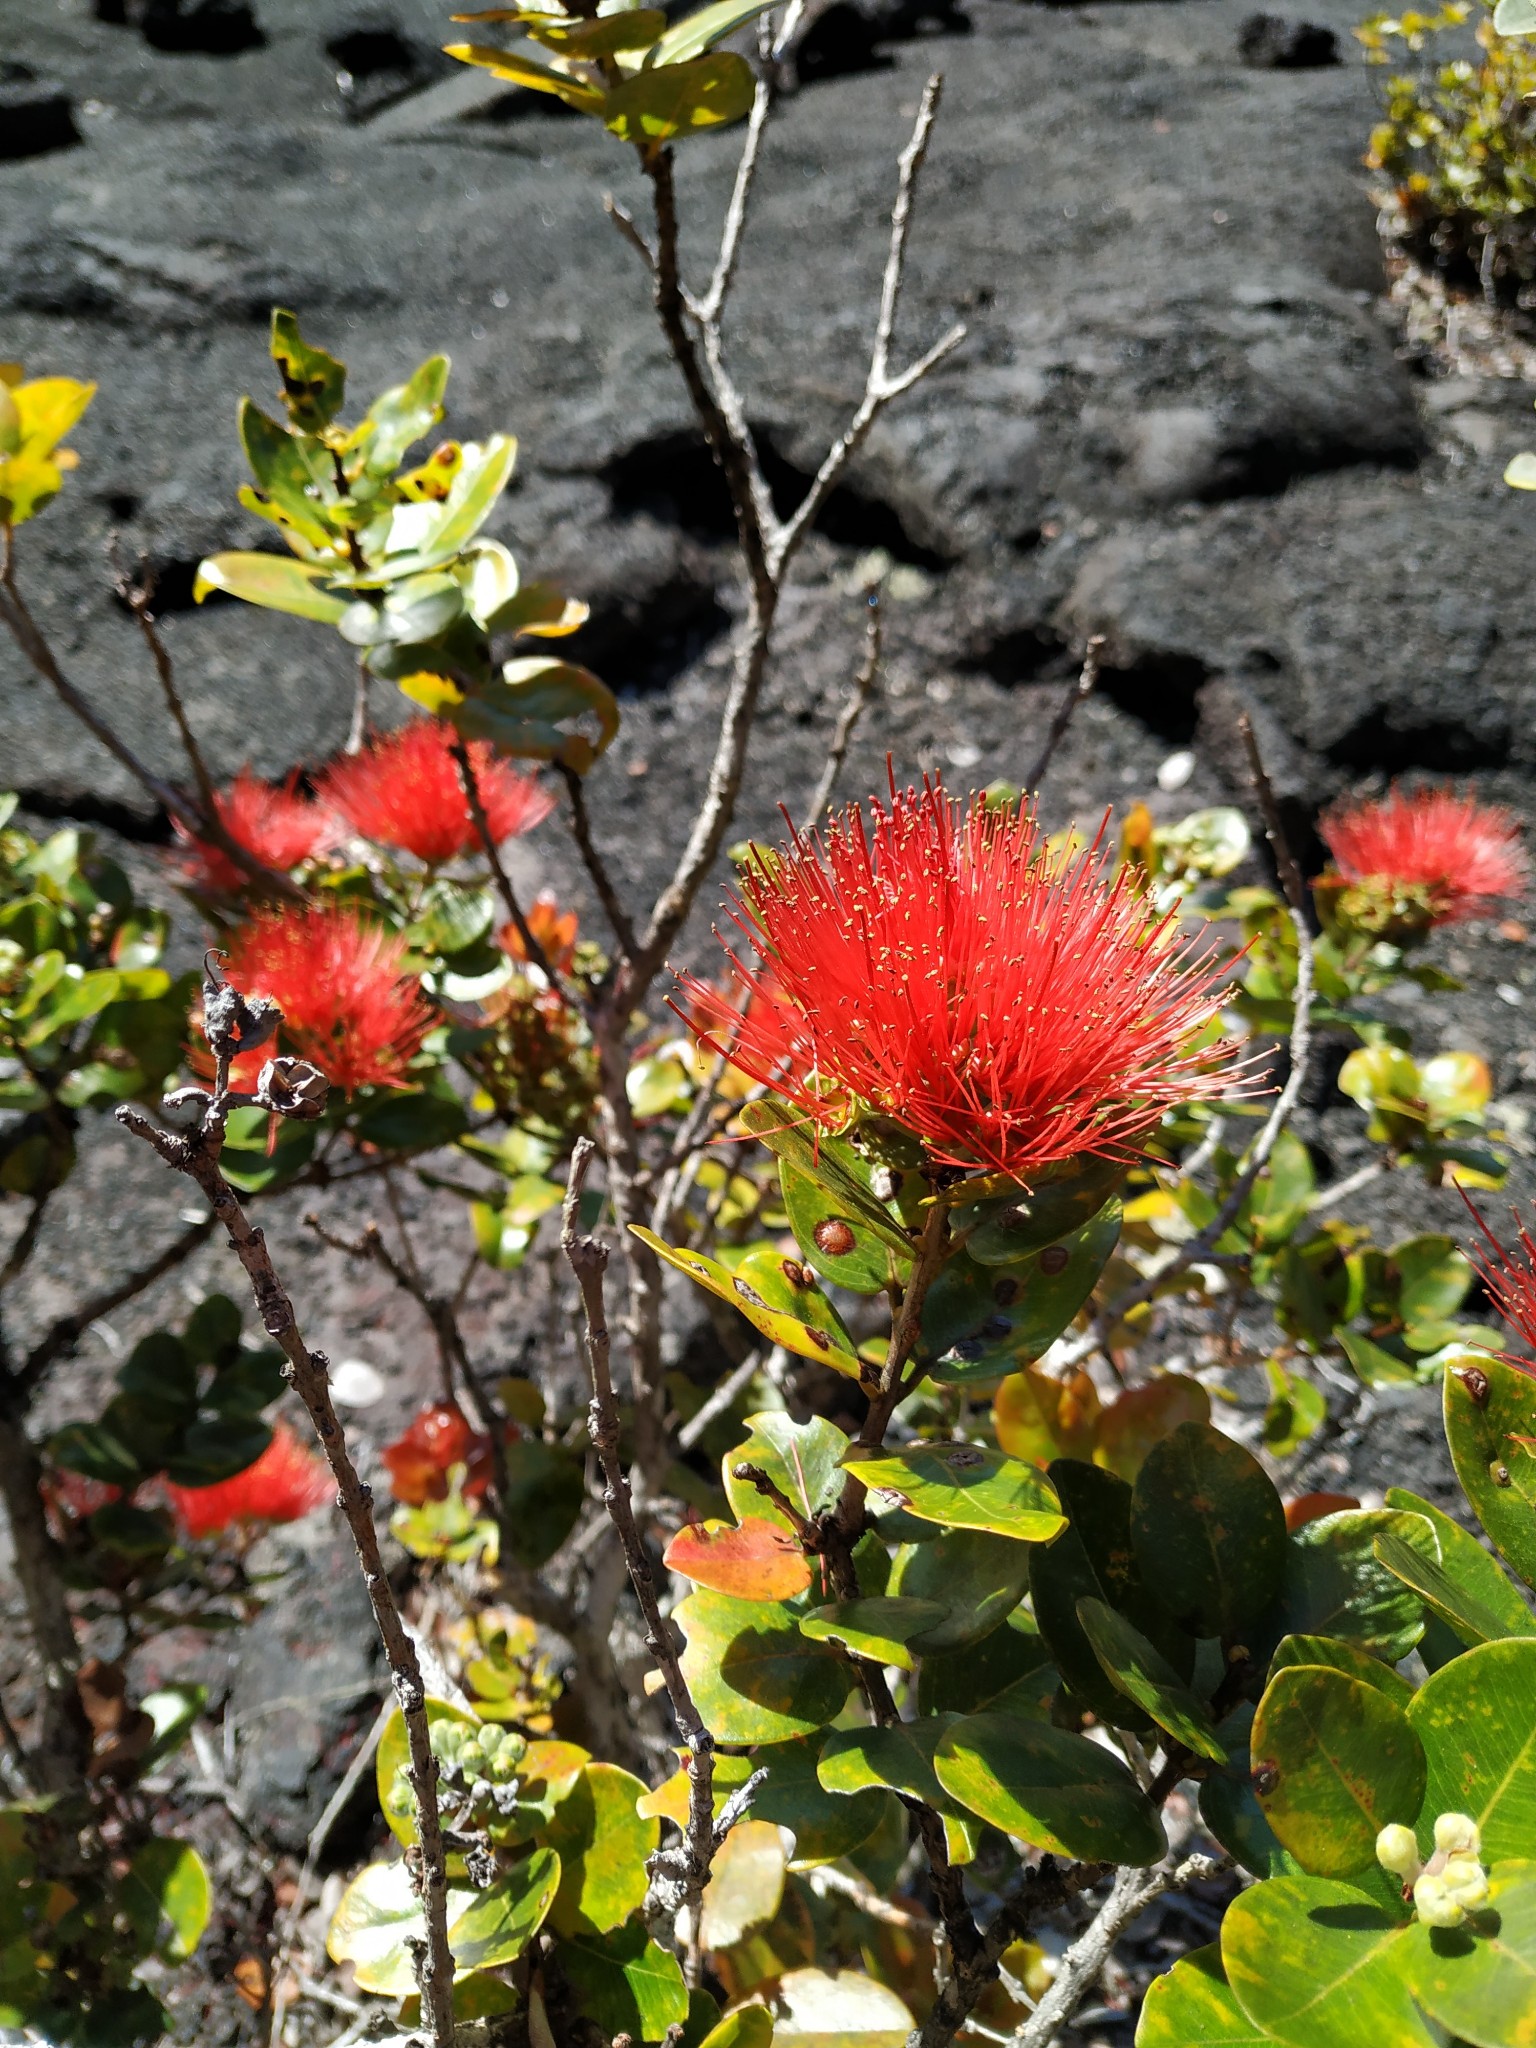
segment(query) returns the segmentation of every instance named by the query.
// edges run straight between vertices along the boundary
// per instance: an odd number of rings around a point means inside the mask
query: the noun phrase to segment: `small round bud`
[[[1470,1856],[1456,1855],[1450,1859],[1441,1875],[1441,1882],[1447,1896],[1465,1911],[1475,1911],[1485,1903],[1489,1894],[1489,1884],[1487,1874],[1482,1865]]]
[[[1406,1880],[1417,1877],[1421,1867],[1416,1838],[1412,1829],[1402,1824],[1389,1824],[1381,1829],[1377,1836],[1375,1852],[1378,1863],[1386,1870]]]
[[[1475,1821],[1468,1815],[1456,1811],[1440,1814],[1434,1823],[1434,1838],[1436,1849],[1451,1854],[1465,1853],[1477,1857],[1480,1847],[1479,1831]]]
[[[1421,1923],[1434,1927],[1457,1927],[1465,1917],[1465,1908],[1458,1897],[1448,1892],[1442,1877],[1426,1873],[1416,1880],[1413,1893],[1416,1912]]]

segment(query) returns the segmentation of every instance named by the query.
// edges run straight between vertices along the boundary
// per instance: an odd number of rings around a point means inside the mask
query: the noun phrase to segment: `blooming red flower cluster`
[[[215,800],[219,819],[230,836],[268,868],[286,872],[333,849],[339,835],[337,821],[326,807],[298,795],[293,777],[282,787],[266,784],[244,768]],[[178,819],[174,827],[184,846],[183,870],[196,888],[209,893],[234,893],[248,884],[250,878],[223,849],[190,834]]]
[[[458,1464],[468,1468],[463,1488],[466,1499],[477,1499],[485,1493],[492,1475],[491,1437],[474,1431],[458,1406],[439,1402],[422,1408],[399,1438],[381,1452],[395,1498],[408,1506],[421,1506],[428,1500],[439,1501],[447,1498],[449,1469]]]
[[[165,1481],[165,1492],[183,1535],[196,1539],[242,1522],[288,1523],[305,1517],[335,1496],[335,1482],[324,1460],[301,1444],[287,1424],[278,1422],[268,1447],[250,1467],[226,1480],[205,1487],[189,1488]]]
[[[437,719],[416,720],[387,737],[375,737],[363,751],[334,763],[320,782],[321,796],[358,835],[380,844],[401,849],[434,866],[477,850],[479,841],[452,753],[456,735]],[[487,741],[470,741],[469,757],[492,836],[498,843],[531,830],[552,810],[555,798],[536,781],[499,758]]]
[[[1026,1182],[1043,1168],[1084,1152],[1126,1158],[1168,1107],[1232,1090],[1228,1044],[1191,1044],[1217,1013],[1230,979],[1212,947],[1181,943],[1173,919],[1157,919],[1123,873],[1112,877],[1097,851],[1066,861],[1047,853],[1033,817],[973,800],[963,808],[933,785],[872,805],[872,830],[856,804],[832,822],[823,842],[795,836],[782,853],[757,861],[734,911],[757,957],[755,970],[732,958],[738,979],[759,998],[747,1009],[695,977],[683,981],[685,1006],[730,1045],[733,1062],[826,1128],[838,1128],[858,1101],[897,1120],[945,1163],[994,1168]]]
[[[333,1084],[349,1092],[365,1085],[399,1086],[433,1016],[416,979],[400,972],[407,944],[346,906],[286,907],[260,914],[232,936],[226,968],[229,981],[247,996],[269,996],[282,1010],[284,1036],[295,1053],[318,1067]]]
[[[1323,814],[1318,825],[1340,876],[1348,883],[1425,891],[1433,923],[1451,922],[1478,914],[1491,900],[1519,893],[1528,881],[1528,862],[1518,840],[1519,824],[1508,810],[1444,788],[1407,792],[1395,786],[1384,800],[1340,803]]]
[[[1501,1318],[1536,1352],[1536,1241],[1528,1228],[1515,1217],[1518,1252],[1508,1251],[1491,1232],[1479,1209],[1461,1190],[1483,1240],[1482,1248],[1472,1250],[1471,1257]],[[1529,1358],[1505,1354],[1508,1362],[1536,1378],[1536,1363]]]

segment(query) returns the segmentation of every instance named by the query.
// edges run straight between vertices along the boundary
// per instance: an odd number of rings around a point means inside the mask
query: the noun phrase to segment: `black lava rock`
[[[1262,12],[1246,17],[1239,30],[1238,46],[1242,61],[1252,69],[1299,69],[1322,68],[1339,64],[1341,59],[1336,35],[1332,27]]]
[[[74,146],[82,139],[75,124],[71,99],[64,89],[40,80],[26,64],[0,63],[0,158],[14,160]]]

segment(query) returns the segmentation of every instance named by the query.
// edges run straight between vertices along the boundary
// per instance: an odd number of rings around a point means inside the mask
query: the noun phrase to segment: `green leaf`
[[[1040,1357],[1068,1326],[1090,1296],[1120,1237],[1121,1205],[1115,1200],[1081,1229],[1007,1265],[978,1263],[964,1252],[954,1255],[934,1282],[924,1302],[920,1357],[932,1359],[929,1375],[941,1384],[960,1385],[991,1381]]]
[[[138,1458],[120,1436],[100,1423],[79,1422],[65,1425],[48,1440],[48,1456],[53,1463],[63,1469],[109,1484],[133,1488],[145,1475]]]
[[[1376,1538],[1373,1548],[1376,1559],[1413,1591],[1463,1645],[1470,1646],[1511,1636],[1536,1636],[1536,1620],[1525,1613],[1518,1627],[1509,1627],[1494,1612],[1460,1587],[1443,1569],[1389,1533]]]
[[[831,1793],[861,1797],[873,1788],[883,1788],[923,1801],[942,1817],[951,1863],[962,1864],[973,1860],[978,1830],[973,1817],[942,1788],[933,1761],[940,1741],[962,1717],[950,1713],[882,1727],[864,1726],[832,1733],[822,1748],[818,1771],[819,1782]]]
[[[290,545],[324,554],[337,551],[342,541],[328,514],[338,498],[328,451],[313,442],[306,442],[269,417],[248,398],[241,401],[238,413],[238,434],[256,483],[256,492],[242,486],[240,498],[247,508],[276,526]]]
[[[774,2029],[772,2016],[765,2005],[756,2004],[739,2007],[708,2032],[698,2044],[698,2048],[772,2048]]]
[[[1227,1982],[1218,1947],[1214,1943],[1183,1958],[1149,1987],[1135,2035],[1135,2048],[1264,2048],[1273,2038],[1259,2031],[1248,2019]]]
[[[1125,1179],[1126,1165],[1118,1160],[1089,1156],[1050,1177],[1043,1173],[1033,1190],[1015,1186],[997,1198],[964,1206],[959,1221],[970,1226],[965,1251],[980,1265],[1008,1265],[1080,1232],[1103,1215]]]
[[[419,1988],[407,1939],[425,1940],[425,1920],[404,1862],[368,1864],[345,1890],[327,1932],[327,1951],[334,1962],[351,1962],[358,1988],[385,1996],[406,1997]],[[447,1896],[450,1926],[477,1902],[480,1893],[450,1886]]]
[[[837,1139],[821,1137],[819,1172],[808,1172],[787,1157],[778,1160],[781,1190],[788,1219],[804,1258],[829,1280],[859,1294],[878,1293],[910,1270],[910,1256],[895,1249],[889,1238],[873,1230],[851,1203],[840,1200],[838,1190],[844,1176],[856,1183],[865,1169],[857,1154]],[[837,1185],[827,1185],[827,1173],[834,1162],[838,1168]],[[866,1203],[875,1199],[867,1188],[863,1191]]]
[[[427,699],[429,710],[443,710],[464,737],[486,739],[498,752],[511,757],[553,761],[584,775],[610,744],[620,725],[620,711],[611,691],[587,669],[542,655],[504,662],[500,680],[461,700],[456,694],[441,704]],[[582,730],[566,731],[563,721],[575,722],[587,717],[594,718],[599,729],[595,740]]]
[[[604,107],[604,94],[581,80],[496,47],[471,44],[455,44],[444,47],[444,54],[472,66],[485,69],[495,76],[529,89],[552,94],[579,111],[596,112]]]
[[[1045,1718],[1039,1702],[1048,1703],[1058,1681],[1044,1640],[1021,1614],[1016,1613],[1005,1623],[963,1648],[937,1655],[925,1651],[918,1679],[917,1710],[923,1716],[948,1712],[973,1713],[988,1709],[1025,1713],[1031,1718]]]
[[[1424,1632],[1422,1600],[1375,1557],[1375,1538],[1391,1533],[1438,1564],[1438,1544],[1433,1529],[1420,1516],[1388,1510],[1347,1510],[1309,1523],[1288,1538],[1283,1592],[1277,1610],[1282,1632],[1337,1636],[1356,1642],[1393,1664],[1409,1654]]]
[[[1484,1862],[1525,1856],[1536,1841],[1536,1695],[1536,1641],[1509,1639],[1472,1649],[1434,1673],[1419,1690],[1406,1711],[1429,1760],[1421,1843],[1427,1855],[1433,1818],[1443,1812],[1466,1812],[1478,1823]]]
[[[897,1554],[888,1591],[894,1596],[939,1606],[943,1617],[911,1640],[911,1647],[922,1654],[925,1673],[933,1653],[955,1650],[993,1636],[1004,1618],[1016,1608],[1028,1589],[1031,1550],[1015,1541],[982,1531],[961,1528],[944,1530],[935,1540],[904,1546]]]
[[[714,0],[714,4],[706,6],[685,17],[663,33],[656,42],[651,62],[656,65],[672,65],[689,61],[764,12],[759,0]]]
[[[349,438],[349,445],[363,447],[365,471],[372,476],[387,476],[398,466],[411,446],[441,419],[450,363],[445,355],[434,355],[422,363],[406,382],[382,392]]]
[[[847,1147],[806,1128],[804,1120],[792,1120],[792,1111],[768,1099],[744,1104],[739,1119],[743,1129],[804,1176],[816,1182],[849,1223],[863,1225],[906,1262],[910,1262],[913,1243],[896,1216],[873,1196],[863,1164]]]
[[[259,1417],[241,1413],[215,1414],[202,1417],[183,1431],[179,1447],[164,1459],[165,1474],[173,1484],[196,1488],[220,1483],[248,1469],[270,1446],[273,1432]]]
[[[953,1798],[986,1821],[1045,1850],[1072,1857],[1146,1866],[1166,1854],[1166,1841],[1158,1814],[1128,1771],[1095,1742],[1054,1727],[996,1713],[964,1717],[944,1733],[933,1762],[940,1783]]]
[[[222,1366],[230,1362],[238,1350],[242,1327],[242,1314],[236,1303],[227,1295],[215,1292],[208,1295],[194,1308],[185,1325],[182,1342],[189,1357],[198,1365]]]
[[[1098,1414],[1092,1461],[1132,1484],[1154,1446],[1185,1421],[1210,1422],[1210,1397],[1204,1385],[1184,1374],[1170,1371],[1140,1386],[1127,1389]]]
[[[750,1602],[704,1589],[690,1595],[677,1606],[673,1615],[687,1642],[681,1665],[705,1724],[718,1740],[730,1743],[776,1743],[814,1732],[837,1716],[853,1682],[852,1666],[830,1646],[811,1642],[800,1634],[792,1615],[779,1603]]]
[[[1439,1540],[1442,1568],[1463,1596],[1470,1599],[1501,1623],[1496,1635],[1536,1634],[1536,1618],[1497,1562],[1469,1531],[1432,1504],[1404,1488],[1388,1488],[1385,1499],[1386,1507],[1420,1515],[1431,1524]]]
[[[924,1521],[985,1531],[1024,1542],[1048,1542],[1066,1525],[1055,1492],[1045,1478],[1031,1467],[977,1444],[928,1441],[894,1451],[851,1448],[842,1461],[878,1499],[876,1504],[898,1507]]]
[[[1136,1479],[1131,1514],[1131,1536],[1143,1575],[1156,1586],[1177,1620],[1197,1634],[1230,1638],[1264,1611],[1280,1588],[1286,1553],[1285,1514],[1272,1482],[1251,1453],[1209,1425],[1185,1423],[1152,1449]]]
[[[1166,1585],[1156,1572],[1151,1583],[1142,1576],[1129,1535],[1133,1488],[1114,1474],[1072,1459],[1054,1460],[1048,1471],[1070,1519],[1070,1527],[1050,1545],[1031,1550],[1030,1588],[1036,1622],[1065,1684],[1079,1700],[1113,1725],[1135,1729],[1147,1728],[1149,1719],[1108,1680],[1077,1615],[1078,1600],[1099,1598],[1125,1615],[1134,1615],[1142,1630],[1183,1678],[1193,1670],[1195,1643],[1170,1617],[1150,1584]]]
[[[918,1599],[883,1597],[855,1597],[810,1610],[799,1617],[800,1632],[813,1640],[841,1643],[853,1654],[907,1671],[913,1668],[912,1640],[925,1634],[944,1619],[946,1610],[938,1603]]]
[[[689,1997],[677,1958],[648,1938],[642,1925],[631,1924],[606,1935],[578,1935],[560,1940],[555,1958],[586,2017],[594,2022],[609,2041],[622,2032],[644,2042],[661,2041],[670,2026],[682,2024],[688,2017]]]
[[[217,589],[256,605],[335,626],[347,609],[346,602],[319,587],[324,570],[275,554],[248,552],[223,552],[204,559],[199,565],[194,585],[194,598],[198,602]]]
[[[1361,1333],[1341,1328],[1335,1333],[1336,1339],[1362,1383],[1370,1387],[1412,1384],[1417,1382],[1419,1375],[1416,1368]]]
[[[1101,1600],[1087,1596],[1076,1603],[1076,1615],[1104,1672],[1116,1689],[1142,1708],[1159,1727],[1197,1753],[1224,1763],[1227,1753],[1204,1706],[1152,1644],[1121,1615]]]
[[[639,1817],[635,1803],[648,1792],[645,1784],[614,1764],[594,1763],[586,1765],[574,1789],[558,1806],[544,1839],[560,1856],[559,1890],[550,1912],[552,1926],[562,1935],[612,1931],[643,1905],[649,1883],[644,1860],[658,1848],[659,1822]]]
[[[663,1260],[739,1311],[760,1333],[797,1355],[811,1358],[857,1380],[876,1371],[858,1358],[853,1341],[830,1301],[815,1284],[796,1285],[796,1279],[814,1283],[814,1275],[800,1263],[774,1254],[749,1254],[734,1271],[713,1258],[672,1246],[642,1225],[630,1225],[631,1231]]]
[[[550,1847],[540,1847],[503,1874],[448,1926],[448,1935],[457,1977],[479,1970],[498,1967],[516,1961],[538,1931],[562,1887],[562,1858]]]
[[[682,61],[675,59],[653,69],[640,71],[609,90],[603,104],[604,125],[620,139],[644,147],[739,120],[751,110],[756,84],[752,67],[733,52],[716,52]]]
[[[271,324],[271,353],[282,381],[285,406],[294,425],[302,432],[313,434],[328,426],[344,402],[346,369],[344,363],[304,341],[294,313],[274,307]]]
[[[844,1797],[824,1787],[817,1772],[822,1740],[819,1735],[775,1745],[756,1767],[766,1767],[769,1776],[753,1795],[752,1813],[755,1818],[791,1830],[796,1842],[789,1864],[790,1871],[805,1870],[846,1857],[865,1843],[887,1817],[889,1796],[874,1788]]]
[[[1490,1873],[1489,1897],[1473,1926],[1435,1930],[1418,1923],[1409,1932],[1401,1968],[1426,2015],[1475,2048],[1532,2048],[1536,2041],[1536,1860],[1504,1861]]]
[[[1253,1788],[1249,1735],[1255,1712],[1253,1704],[1244,1702],[1223,1720],[1219,1732],[1228,1749],[1225,1766],[1207,1776],[1200,1785],[1199,1810],[1202,1821],[1219,1844],[1235,1857],[1244,1870],[1259,1878],[1300,1874],[1296,1861],[1280,1843],[1263,1812]]]
[[[1402,1971],[1408,1928],[1359,1890],[1339,1882],[1315,1877],[1284,1877],[1256,1885],[1231,1902],[1222,1925],[1221,1952],[1227,1978],[1247,2016],[1269,2037],[1289,2048],[1421,2048],[1439,2048],[1438,2038],[1421,2020]]]
[[[1406,1711],[1378,1689],[1325,1666],[1293,1666],[1279,1671],[1259,1703],[1251,1735],[1255,1785],[1261,1808],[1278,1838],[1310,1875],[1343,1878],[1373,1866],[1377,1832],[1390,1822],[1412,1825],[1418,1817],[1426,1782],[1425,1754]]]
[[[1444,1425],[1456,1474],[1476,1514],[1500,1555],[1528,1586],[1536,1587],[1536,1378],[1493,1356],[1476,1356],[1444,1372]]]
[[[832,1423],[816,1415],[799,1424],[783,1411],[771,1411],[746,1418],[747,1439],[721,1459],[723,1486],[738,1523],[752,1517],[769,1519],[786,1530],[792,1527],[786,1517],[748,1481],[736,1479],[735,1468],[744,1462],[764,1472],[807,1521],[838,1503],[845,1482],[839,1465],[850,1439]]]
[[[206,1867],[191,1845],[173,1838],[157,1838],[136,1852],[118,1891],[122,1910],[129,1916],[140,1945],[175,1963],[191,1956],[206,1929],[211,1914],[212,1890]]]
[[[1271,1457],[1280,1459],[1290,1456],[1314,1435],[1327,1419],[1327,1400],[1315,1383],[1301,1375],[1287,1373],[1277,1360],[1272,1358],[1266,1362],[1271,1391],[1263,1423],[1263,1442]]]
[[[160,1689],[142,1696],[140,1709],[149,1716],[154,1725],[154,1739],[141,1764],[141,1770],[147,1772],[153,1764],[174,1753],[190,1733],[191,1729],[207,1705],[208,1689],[202,1685],[180,1685]]]
[[[1397,1705],[1405,1707],[1413,1696],[1414,1687],[1393,1668],[1353,1643],[1313,1634],[1298,1633],[1283,1637],[1270,1662],[1270,1678],[1292,1666],[1326,1666],[1376,1688]]]
[[[421,563],[411,563],[412,568],[431,566],[457,555],[472,539],[492,510],[514,471],[518,448],[516,437],[494,433],[482,444],[464,444],[462,465],[420,547]],[[394,567],[394,575],[402,573],[401,567]]]
[[[115,1552],[119,1558],[142,1561],[164,1556],[174,1539],[174,1528],[167,1513],[137,1508],[124,1501],[107,1503],[88,1518],[92,1542],[103,1550]]]
[[[517,1563],[533,1570],[544,1564],[559,1549],[580,1516],[585,1497],[583,1466],[575,1452],[527,1435],[504,1448],[507,1484],[503,1515],[505,1548]]]
[[[1493,19],[1494,30],[1500,35],[1513,36],[1536,32],[1536,0],[1499,0]],[[1517,456],[1510,466],[1512,470],[1517,463],[1531,463],[1533,458]],[[1536,465],[1533,465],[1533,480],[1536,480]],[[1506,472],[1506,482],[1514,481]],[[1522,488],[1531,487],[1521,483]]]

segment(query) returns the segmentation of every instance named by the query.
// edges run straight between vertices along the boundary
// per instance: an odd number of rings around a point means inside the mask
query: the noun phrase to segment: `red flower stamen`
[[[332,850],[338,838],[338,822],[323,805],[306,800],[295,792],[296,774],[283,786],[269,785],[244,768],[216,798],[218,818],[231,837],[266,867],[285,873]],[[233,894],[249,884],[251,878],[225,850],[188,832],[179,820],[172,821],[183,848],[182,868],[195,889],[212,894]]]
[[[192,1539],[218,1532],[235,1523],[288,1523],[307,1516],[336,1495],[335,1481],[324,1461],[303,1445],[285,1423],[277,1423],[269,1447],[250,1467],[226,1480],[205,1487],[189,1488],[165,1481],[165,1492],[183,1535]]]
[[[1031,815],[950,800],[937,785],[893,794],[890,808],[872,804],[872,831],[858,805],[833,820],[823,840],[795,837],[779,854],[758,859],[733,910],[758,959],[750,969],[732,956],[736,976],[757,998],[747,1009],[694,976],[682,982],[685,1021],[701,1018],[739,1068],[783,1094],[822,1127],[837,1129],[860,1102],[921,1137],[937,1161],[997,1169],[1023,1181],[1082,1152],[1128,1159],[1168,1107],[1232,1091],[1229,1044],[1191,1044],[1217,1014],[1231,978],[1214,945],[1181,943],[1173,918],[1157,919],[1123,873],[1112,876],[1098,848],[1072,860],[1050,855]]]
[[[407,943],[346,907],[287,907],[262,914],[240,929],[230,941],[226,977],[245,995],[268,995],[282,1009],[282,1036],[293,1052],[317,1066],[334,1085],[350,1092],[365,1085],[400,1086],[433,1016],[416,978],[400,973]]]
[[[1536,1352],[1536,1240],[1515,1213],[1518,1252],[1511,1252],[1495,1237],[1477,1206],[1457,1184],[1484,1242],[1468,1253],[1500,1317]],[[1526,1374],[1536,1377],[1536,1359],[1504,1352],[1504,1360]]]
[[[360,837],[408,852],[427,865],[437,865],[479,850],[480,842],[451,751],[457,736],[439,720],[415,720],[389,737],[375,737],[361,753],[335,762],[320,782],[322,796]],[[554,797],[535,780],[499,758],[486,740],[470,741],[468,754],[491,834],[497,843],[529,831],[554,809]]]
[[[1518,840],[1519,824],[1510,811],[1443,788],[1405,791],[1395,786],[1384,800],[1340,803],[1322,815],[1318,826],[1340,876],[1351,884],[1426,891],[1433,923],[1451,922],[1477,915],[1490,901],[1522,892],[1528,880],[1528,861]]]

